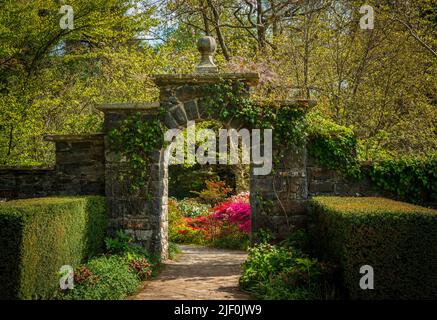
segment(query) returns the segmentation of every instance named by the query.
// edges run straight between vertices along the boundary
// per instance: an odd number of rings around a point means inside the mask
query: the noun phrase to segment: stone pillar
[[[105,190],[108,202],[109,226],[109,233],[114,234],[119,228],[123,230],[134,238],[135,242],[151,252],[160,252],[163,259],[167,258],[168,251],[167,242],[167,169],[164,165],[163,150],[156,150],[152,156],[150,168],[150,182],[147,187],[134,192],[129,187],[131,182],[127,179],[120,179],[120,174],[126,171],[126,161],[112,145],[110,139],[106,135],[105,140]],[[132,115],[139,113],[144,122],[156,120],[159,107],[159,103],[143,103],[141,104],[118,104],[104,105],[98,108],[105,113],[104,128],[105,133],[109,133],[110,131],[119,127],[125,119]]]
[[[306,227],[307,217],[308,183],[306,163],[307,165],[307,152],[306,145],[295,146],[291,146],[286,150],[278,150],[284,146],[277,146],[273,145],[273,169],[271,174],[266,176],[255,176],[253,173],[254,165],[251,166],[250,182],[252,219],[252,232],[256,232],[261,229],[270,231],[277,239],[283,239],[296,229]],[[312,101],[297,100],[295,101],[282,101],[281,106],[307,109],[316,103]],[[306,121],[303,117],[302,121]]]

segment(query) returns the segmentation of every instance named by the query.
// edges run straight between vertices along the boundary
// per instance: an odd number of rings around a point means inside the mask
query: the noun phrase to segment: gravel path
[[[241,251],[218,249],[189,245],[191,246],[180,246],[182,252],[174,261],[170,260],[165,262],[164,268],[156,278],[150,281],[145,282],[144,286],[140,292],[129,299],[135,300],[217,300],[221,299],[228,300],[245,300],[250,299],[249,295],[243,292],[238,289],[238,280],[241,273],[241,265],[247,257],[246,252]]]

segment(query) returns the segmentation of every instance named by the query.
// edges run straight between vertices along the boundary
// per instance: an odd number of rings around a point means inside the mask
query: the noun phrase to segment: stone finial
[[[204,36],[198,40],[197,47],[201,55],[201,59],[200,63],[196,66],[195,73],[215,73],[219,71],[213,60],[213,55],[217,47],[216,42],[214,38],[209,36]]]

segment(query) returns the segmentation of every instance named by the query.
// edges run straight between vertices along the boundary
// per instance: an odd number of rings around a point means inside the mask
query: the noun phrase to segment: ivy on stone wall
[[[306,126],[305,122],[306,106],[297,104],[289,105],[276,101],[253,101],[249,96],[247,89],[243,83],[239,82],[224,82],[214,85],[210,85],[206,87],[205,92],[207,92],[204,104],[207,106],[209,115],[214,115],[219,109],[219,120],[225,123],[234,122],[247,128],[266,129],[273,129],[273,145],[280,146],[303,145],[306,140]]]
[[[309,143],[308,147],[310,155],[314,157],[319,164],[330,169],[341,171],[351,178],[359,179],[367,177],[380,189],[389,193],[400,200],[420,204],[437,204],[437,153],[431,154],[427,157],[408,157],[375,161],[371,163],[361,163],[357,155],[357,140],[352,129],[336,124],[332,121],[317,115],[312,115],[307,118],[308,125]]]
[[[357,140],[352,129],[339,125],[334,122],[319,115],[314,114],[308,117],[309,153],[317,160],[319,164],[327,168],[341,171],[347,175],[354,178],[361,178],[361,173],[360,164],[357,157]]]
[[[437,152],[426,157],[390,159],[374,162],[366,171],[372,181],[379,187],[393,194],[400,199],[413,203],[424,204],[430,204],[437,205]]]
[[[124,158],[126,166],[119,174],[120,180],[129,179],[129,186],[132,191],[136,191],[146,186],[149,181],[150,168],[152,153],[162,148],[164,141],[164,127],[160,120],[145,121],[140,113],[135,113],[124,120],[118,129],[114,129],[109,133],[109,137],[112,147],[115,151],[120,153],[121,157]]]

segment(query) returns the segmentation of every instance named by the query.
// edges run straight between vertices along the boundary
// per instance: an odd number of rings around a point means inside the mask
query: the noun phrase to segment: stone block
[[[167,112],[164,118],[164,122],[167,127],[171,129],[173,128],[177,128],[179,127],[178,123],[174,118],[170,112]]]
[[[185,103],[184,106],[186,112],[187,118],[188,121],[197,120],[200,118],[199,115],[196,101],[194,100],[192,100]]]
[[[188,121],[183,105],[179,105],[179,106],[171,110],[171,114],[176,121],[179,127],[180,126],[186,126],[186,125]]]
[[[332,182],[326,181],[328,182],[318,182],[310,181],[309,188],[309,193],[312,194],[319,194],[334,193],[334,183]]]

